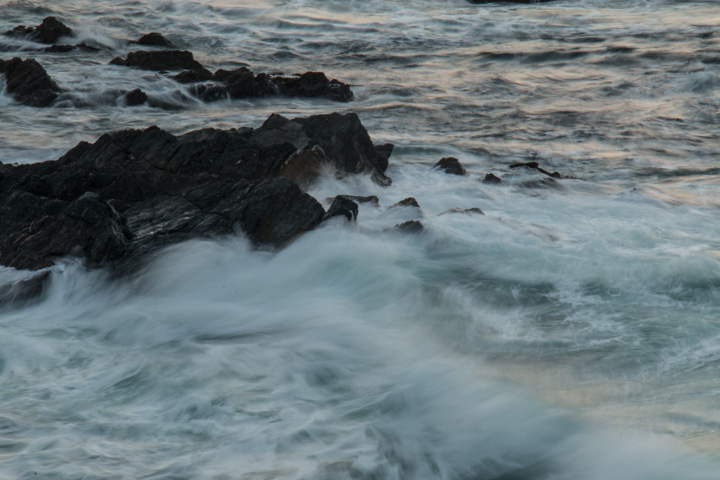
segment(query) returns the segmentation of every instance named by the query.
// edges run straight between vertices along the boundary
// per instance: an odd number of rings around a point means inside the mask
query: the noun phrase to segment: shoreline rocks
[[[318,201],[306,193],[294,180],[283,175],[287,162],[303,151],[322,151],[321,162],[344,174],[384,175],[378,152],[356,114],[335,114],[292,119],[273,114],[261,127],[224,130],[202,128],[176,137],[156,127],[139,130],[127,130],[103,135],[93,144],[82,142],[57,160],[16,166],[0,164],[0,264],[20,269],[36,270],[48,267],[59,257],[77,255],[85,259],[90,267],[111,266],[119,270],[133,269],[146,257],[160,247],[185,240],[234,233],[239,226],[256,248],[278,248],[319,224],[327,214]],[[357,204],[350,199],[340,199],[334,213],[357,218]]]
[[[75,35],[72,30],[54,17],[53,16],[44,18],[41,24],[34,27],[28,27],[20,25],[4,33],[5,36],[18,37],[27,37],[31,40],[45,44],[53,44],[59,39],[63,37],[70,37]]]
[[[61,91],[60,87],[56,84],[41,65],[36,61],[32,59],[23,60],[17,57],[6,61],[0,60],[0,73],[4,74],[5,78],[7,91],[15,100],[24,105],[36,107],[45,107],[50,105],[58,96]]]

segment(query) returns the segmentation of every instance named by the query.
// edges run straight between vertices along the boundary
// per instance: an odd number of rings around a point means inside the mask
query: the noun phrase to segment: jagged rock
[[[419,221],[414,220],[412,221],[407,221],[400,224],[394,226],[391,230],[398,232],[411,234],[414,233],[418,233],[424,230],[424,225]]]
[[[324,169],[332,169],[332,162],[318,145],[309,148],[305,148],[299,151],[293,153],[285,160],[280,168],[279,175],[283,177],[291,179],[304,189],[308,187],[320,176]],[[290,144],[283,144],[289,146]]]
[[[476,207],[469,208],[465,209],[461,209],[456,207],[443,212],[438,215],[452,214],[456,213],[470,215],[475,214],[484,215],[484,212],[480,208]]]
[[[161,34],[157,32],[152,32],[147,34],[143,35],[138,39],[136,43],[141,45],[150,46],[156,46],[169,48],[173,48],[173,44],[168,40]]]
[[[189,83],[202,82],[206,81],[211,80],[213,74],[208,70],[204,68],[200,68],[202,69],[187,70],[179,73],[171,77],[171,78],[180,83]]]
[[[128,106],[136,106],[144,104],[148,98],[146,94],[140,88],[130,91],[125,94],[125,101]]]
[[[489,174],[486,174],[482,182],[484,183],[491,184],[498,184],[502,182],[502,180],[498,177],[492,173],[487,173]]]
[[[466,171],[457,158],[453,157],[444,157],[439,161],[435,164],[433,168],[442,169],[446,174],[461,175],[466,175]]]
[[[280,95],[284,96],[299,97],[326,98],[332,100],[346,102],[352,100],[353,94],[349,86],[335,79],[329,81],[323,72],[309,72],[293,77],[272,76],[262,73],[256,75],[246,67],[241,67],[233,70],[220,69],[213,74],[211,79],[215,84],[198,85],[193,90],[196,96],[208,102],[226,98],[245,99]],[[186,77],[180,77],[179,81],[183,81]]]
[[[541,173],[550,177],[562,179],[567,177],[562,175],[558,172],[554,172],[552,173],[540,167],[539,166],[538,162],[534,161],[529,162],[519,163],[510,165],[510,168],[514,169],[519,168],[524,168],[536,170]]]
[[[413,207],[420,208],[420,207],[417,201],[414,197],[408,197],[391,206],[390,208],[401,207]]]
[[[390,184],[390,179],[383,174],[387,165],[382,161],[385,157],[375,147],[357,115],[353,113],[345,114],[332,113],[328,115],[317,115],[305,118],[290,120],[279,115],[273,115],[258,129],[252,135],[253,140],[261,145],[280,145],[284,143],[291,144],[297,151],[317,145],[321,148],[333,168],[338,171],[350,174],[369,173],[375,181],[382,180]]]
[[[337,196],[326,213],[323,220],[327,220],[337,216],[345,216],[348,221],[356,221],[358,214],[358,204],[346,197],[341,196]]]
[[[164,245],[194,238],[233,233],[238,226],[256,247],[278,248],[320,223],[326,213],[321,205],[289,178],[283,178],[290,159],[300,160],[299,152],[325,152],[354,157],[356,164],[345,158],[322,157],[322,162],[350,168],[347,173],[373,173],[374,146],[356,116],[332,114],[291,120],[272,115],[259,129],[246,128],[226,130],[203,129],[176,136],[155,127],[104,134],[93,144],[82,142],[58,160],[24,165],[0,165],[0,264],[30,270],[48,267],[59,257],[71,254],[82,256],[91,266],[108,265],[129,268]]]
[[[27,36],[32,40],[40,43],[49,44],[54,44],[59,38],[64,37],[73,36],[73,31],[68,27],[54,17],[46,17],[39,26],[31,27],[26,27],[22,25],[18,26],[13,29],[6,32],[5,35],[10,36]]]
[[[188,51],[170,50],[162,50],[158,51],[137,51],[128,53],[127,60],[117,57],[111,60],[110,64],[132,67],[148,70],[158,71],[171,70],[200,70],[204,68],[201,64],[194,59],[192,53]]]
[[[37,107],[45,107],[51,104],[57,97],[61,90],[38,62],[33,59],[29,59],[23,60],[19,58],[14,58],[7,61],[0,60],[0,72],[5,75],[7,87],[7,92],[17,101],[25,105]]]

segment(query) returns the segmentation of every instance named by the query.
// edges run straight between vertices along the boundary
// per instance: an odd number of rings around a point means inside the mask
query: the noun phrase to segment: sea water
[[[272,112],[292,117],[337,111],[357,113],[375,142],[396,144],[388,172],[394,184],[381,188],[366,178],[322,178],[309,192],[325,204],[336,194],[377,195],[380,205],[361,204],[357,224],[331,220],[278,252],[255,252],[241,234],[171,246],[131,278],[114,279],[104,270],[87,270],[78,259],[61,259],[51,270],[50,286],[39,301],[0,309],[0,478],[196,479],[711,480],[720,478],[720,171],[720,5],[713,1],[564,0],[536,5],[474,5],[461,0],[113,1],[65,0],[0,2],[0,31],[55,15],[99,52],[42,53],[34,42],[0,36],[0,58],[36,58],[65,91],[53,108],[25,107],[0,94],[0,161],[26,163],[55,159],[81,141],[93,141],[105,132],[156,125],[177,135],[198,128],[258,127]],[[317,70],[352,85],[356,100],[345,105],[319,99],[227,100],[205,105],[163,74],[107,65],[111,59],[139,48],[126,42],[156,30],[211,69],[247,66],[255,72],[290,74]],[[572,178],[546,183],[508,166],[528,160]],[[463,178],[430,168],[443,156],[456,156],[469,171]],[[406,220],[420,220],[426,228],[419,234],[401,236],[387,229]],[[123,92],[142,87],[152,105],[125,107]],[[7,283],[30,275],[3,267],[0,281]],[[388,207],[412,195],[422,208]],[[504,178],[498,186],[480,182],[489,171]],[[485,213],[443,213],[477,207]]]

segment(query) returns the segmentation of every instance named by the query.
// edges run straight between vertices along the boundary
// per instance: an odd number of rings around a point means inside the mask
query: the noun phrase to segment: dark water
[[[720,165],[720,5],[713,1],[563,1],[531,6],[477,6],[459,0],[373,1],[103,1],[0,2],[0,30],[39,23],[44,16],[56,15],[101,52],[41,53],[33,43],[0,37],[0,58],[35,57],[67,92],[52,109],[32,109],[0,95],[0,160],[23,163],[57,158],[79,141],[93,141],[104,132],[155,124],[175,134],[203,127],[257,126],[271,113],[298,116],[332,111],[357,112],[376,143],[396,144],[389,171],[394,185],[382,189],[364,178],[322,181],[310,192],[320,200],[342,193],[380,196],[381,209],[361,204],[358,225],[327,224],[276,254],[251,251],[241,236],[175,246],[137,277],[116,283],[69,260],[53,268],[53,286],[40,303],[0,312],[0,478],[426,479],[571,480],[717,479],[720,456]],[[164,75],[107,65],[110,59],[136,49],[125,41],[158,30],[212,69],[248,65],[253,71],[289,74],[317,69],[353,85],[356,100],[348,104],[282,98],[202,104]],[[573,177],[546,189],[507,166],[529,159]],[[452,178],[429,168],[442,156],[457,156],[471,175]],[[417,217],[427,226],[421,235],[395,238],[383,229]],[[161,107],[124,107],[123,92],[140,87]],[[384,208],[412,194],[423,210]],[[455,208],[480,207],[486,215],[437,214]],[[505,176],[500,186],[479,183],[487,171]],[[6,268],[0,276],[5,281],[26,275]]]

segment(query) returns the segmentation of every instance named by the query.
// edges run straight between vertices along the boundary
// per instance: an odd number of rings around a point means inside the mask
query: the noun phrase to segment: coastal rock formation
[[[238,99],[263,97],[279,95],[283,96],[325,98],[336,101],[347,102],[353,99],[353,93],[348,85],[335,79],[329,80],[323,72],[307,72],[300,75],[290,77],[274,76],[262,73],[256,75],[245,66],[231,71],[221,69],[212,74],[210,79],[213,83],[200,84],[194,87],[195,94],[204,101],[213,101],[225,98],[234,98]],[[202,81],[207,75],[204,70],[183,73],[172,77],[183,83],[189,83],[198,79]]]
[[[141,51],[129,52],[126,59],[118,57],[111,60],[110,64],[138,68],[146,70],[158,71],[171,70],[189,70],[202,69],[203,67],[200,63],[195,60],[192,53],[188,51],[172,50],[160,50],[158,51]]]
[[[329,114],[290,120],[274,114],[260,127],[225,130],[201,129],[176,137],[156,127],[105,134],[92,144],[82,142],[58,160],[16,166],[0,164],[0,264],[21,269],[37,270],[51,265],[56,258],[71,254],[82,256],[90,266],[114,265],[130,269],[147,255],[162,246],[194,238],[233,233],[238,226],[256,247],[278,248],[320,223],[326,214],[320,203],[301,189],[295,181],[283,175],[287,161],[303,151],[322,150],[320,159],[334,169],[347,174],[362,173],[383,175],[376,163],[379,154],[356,115]],[[349,200],[340,200],[336,209],[339,214],[357,216],[357,205]]]
[[[45,107],[51,104],[57,97],[61,90],[38,62],[32,59],[23,60],[17,57],[7,61],[0,60],[0,73],[4,74],[6,82],[6,91],[17,101],[25,105],[37,107]]]
[[[497,184],[502,183],[502,180],[494,174],[492,173],[487,173],[483,179],[482,182],[488,184]]]
[[[21,37],[25,36],[34,41],[46,44],[54,44],[59,38],[73,36],[73,31],[68,27],[54,17],[46,17],[39,26],[31,27],[27,27],[20,25],[4,33],[6,36]]]

